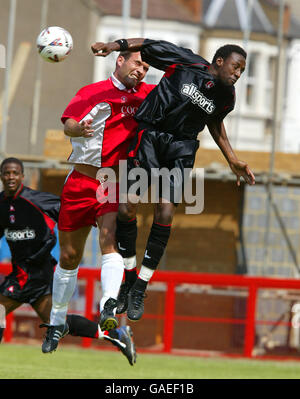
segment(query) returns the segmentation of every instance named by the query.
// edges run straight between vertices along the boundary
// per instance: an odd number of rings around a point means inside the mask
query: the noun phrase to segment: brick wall
[[[251,275],[262,275],[286,277],[291,277],[295,276],[295,268],[293,260],[278,220],[275,216],[272,208],[270,213],[271,217],[269,226],[269,243],[267,246],[265,236],[267,228],[267,209],[270,205],[267,199],[267,193],[264,185],[256,185],[255,187],[246,187],[245,203],[243,221],[243,229],[245,242],[248,272]],[[298,256],[300,255],[299,247],[300,241],[299,233],[300,221],[300,187],[274,186],[273,191],[274,199],[287,232],[292,245]]]

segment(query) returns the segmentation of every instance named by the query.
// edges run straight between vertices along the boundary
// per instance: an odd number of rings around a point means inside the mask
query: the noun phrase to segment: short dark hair
[[[212,63],[214,64],[219,57],[223,58],[225,60],[233,53],[237,53],[241,55],[246,59],[247,58],[247,54],[245,50],[239,46],[237,45],[232,44],[228,44],[219,48],[216,52],[213,58]]]
[[[123,56],[125,60],[128,60],[132,54],[132,52],[130,51],[123,51],[119,53],[119,56]]]
[[[10,157],[5,159],[4,159],[1,164],[0,167],[0,172],[2,173],[3,168],[6,164],[13,163],[18,164],[21,168],[22,173],[24,173],[24,168],[23,163],[20,159],[12,157]]]

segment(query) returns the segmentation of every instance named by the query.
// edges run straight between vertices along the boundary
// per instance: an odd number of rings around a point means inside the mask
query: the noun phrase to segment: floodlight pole
[[[13,49],[14,36],[15,26],[16,12],[17,0],[10,0],[10,9],[8,27],[7,55],[6,61],[7,61],[5,73],[4,90],[3,102],[2,107],[2,130],[0,143],[1,149],[1,153],[5,156],[6,151],[7,135],[8,112],[9,106],[9,95],[10,77]]]

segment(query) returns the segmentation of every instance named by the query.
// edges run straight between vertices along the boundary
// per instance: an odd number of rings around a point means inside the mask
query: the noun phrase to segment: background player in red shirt
[[[61,206],[58,225],[60,250],[60,260],[54,275],[53,290],[53,299],[47,345],[43,344],[42,350],[50,352],[57,348],[59,338],[64,328],[68,305],[76,286],[78,267],[83,254],[86,240],[92,225],[99,227],[99,241],[102,254],[101,279],[103,294],[100,304],[100,326],[102,330],[110,330],[116,327],[118,323],[115,315],[116,301],[124,271],[124,262],[116,247],[115,235],[118,206],[118,184],[115,185],[116,201],[99,201],[99,196],[106,197],[99,182],[106,177],[105,168],[110,168],[118,175],[119,161],[127,158],[127,148],[136,131],[137,123],[133,117],[135,112],[143,100],[154,87],[141,82],[149,68],[148,64],[142,61],[139,52],[122,52],[117,58],[115,71],[109,79],[83,87],[70,102],[62,116],[65,134],[71,138],[72,152],[68,160],[75,164],[65,183],[61,198]]]
[[[57,196],[49,193],[33,190],[23,185],[24,173],[23,163],[18,158],[6,158],[0,166],[1,178],[4,190],[0,194],[0,237],[5,236],[11,252],[12,271],[0,286],[0,343],[5,327],[6,315],[12,312],[24,303],[29,303],[43,322],[42,327],[48,327],[52,302],[52,285],[54,268],[57,262],[50,253],[56,242],[56,236],[53,229],[58,219],[60,200]],[[78,336],[109,340],[114,345],[118,347],[127,358],[131,365],[135,364],[136,354],[130,327],[125,326],[109,331],[102,332],[99,328],[98,324],[78,315],[68,315],[66,321],[62,336],[68,334]]]

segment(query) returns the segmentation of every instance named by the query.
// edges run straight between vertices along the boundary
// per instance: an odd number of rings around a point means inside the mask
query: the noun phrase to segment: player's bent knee
[[[75,251],[61,251],[60,256],[60,265],[62,268],[71,269],[71,270],[77,268],[77,267],[79,264],[82,256]]]
[[[170,225],[172,222],[174,215],[175,209],[173,204],[168,204],[167,206],[163,204],[158,204],[155,210],[154,222],[157,223],[159,223],[165,225]]]
[[[132,220],[132,219],[136,217],[136,205],[135,205],[128,203],[126,204],[121,204],[119,205],[118,216],[119,220],[124,221]]]

